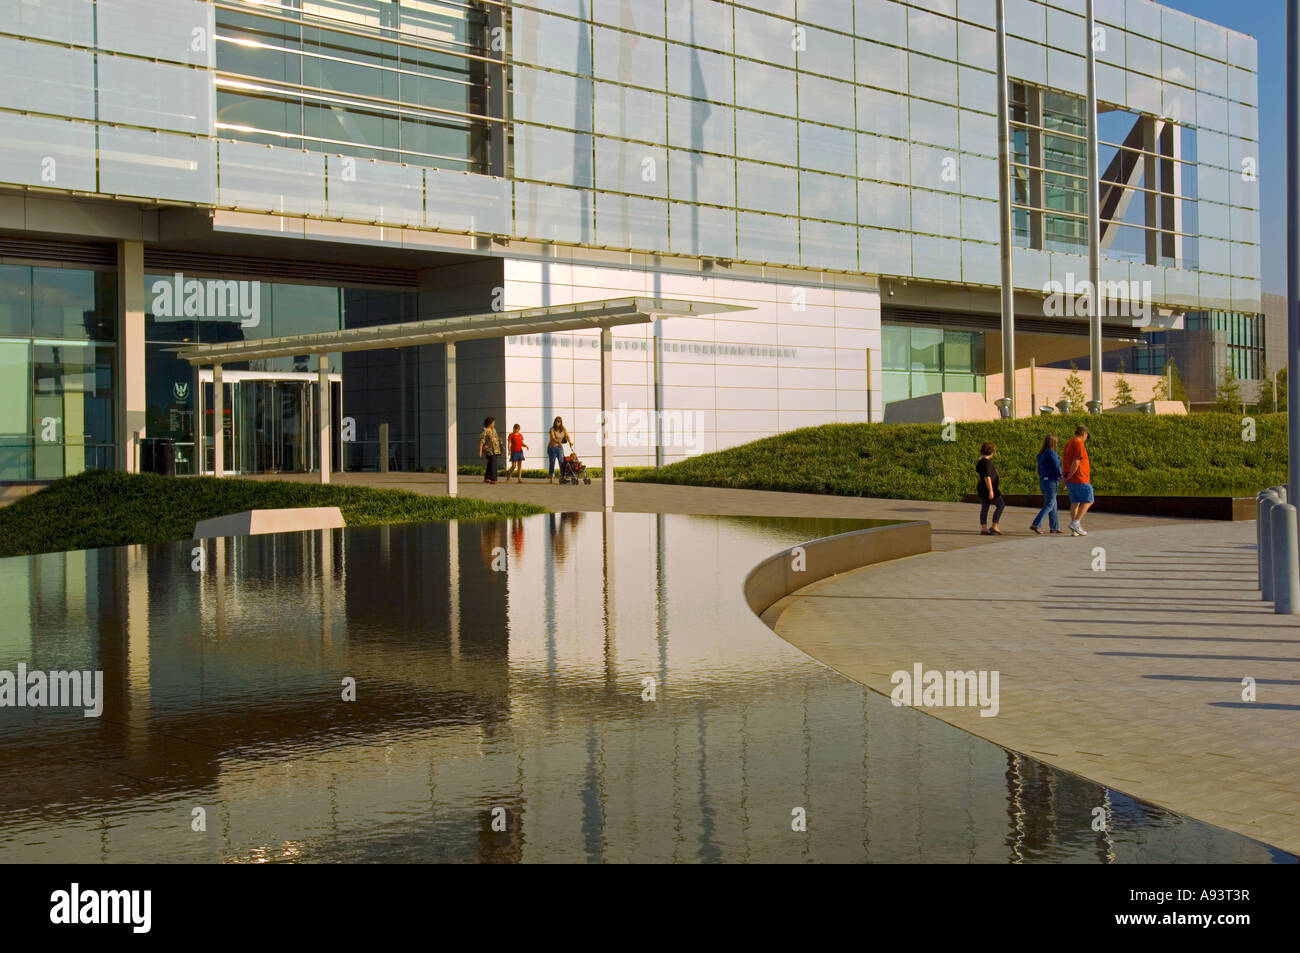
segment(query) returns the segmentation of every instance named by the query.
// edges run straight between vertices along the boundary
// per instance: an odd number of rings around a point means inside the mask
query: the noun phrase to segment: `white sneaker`
[[[1075,521],[1076,522],[1071,522],[1069,526],[1072,536],[1084,536],[1088,535],[1079,522]]]

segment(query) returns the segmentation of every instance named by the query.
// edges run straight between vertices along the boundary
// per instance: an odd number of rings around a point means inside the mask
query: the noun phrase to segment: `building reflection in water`
[[[0,669],[101,669],[106,677],[104,716],[84,719],[80,710],[0,709],[0,861],[713,861],[1132,862],[1285,860],[1286,856],[1239,836],[1164,812],[974,738],[922,713],[894,707],[796,651],[764,627],[741,601],[746,570],[779,548],[857,526],[839,521],[748,519],[639,514],[551,514],[498,523],[452,522],[205,541],[203,571],[192,570],[194,542],[0,560]],[[1110,820],[1108,831],[1093,831],[1093,810],[1101,805]],[[207,831],[192,831],[193,810],[205,810]],[[795,809],[807,812],[807,831],[792,830]],[[356,701],[342,700],[345,679],[356,679]]]

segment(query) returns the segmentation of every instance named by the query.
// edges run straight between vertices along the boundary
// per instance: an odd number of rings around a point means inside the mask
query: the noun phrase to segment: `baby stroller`
[[[561,465],[560,484],[571,483],[576,485],[581,481],[586,484],[591,484],[591,478],[586,475],[586,466],[582,464],[575,453],[570,454],[562,459]]]

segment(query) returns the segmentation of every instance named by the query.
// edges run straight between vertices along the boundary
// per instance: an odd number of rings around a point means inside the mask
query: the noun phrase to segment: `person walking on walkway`
[[[1081,520],[1095,500],[1090,478],[1090,463],[1086,445],[1089,435],[1088,429],[1082,425],[1076,428],[1075,435],[1066,445],[1063,462],[1063,470],[1070,502],[1070,531],[1073,536],[1086,536],[1087,532],[1082,527]]]
[[[1041,534],[1039,527],[1046,516],[1049,521],[1051,534],[1060,534],[1058,515],[1058,500],[1059,482],[1062,477],[1061,461],[1057,452],[1058,438],[1053,434],[1047,434],[1037,456],[1037,467],[1043,499],[1043,505],[1031,524],[1030,530],[1036,534]]]
[[[557,467],[563,474],[562,463],[564,456],[563,446],[566,442],[575,453],[572,440],[563,423],[562,418],[557,416],[554,420],[549,432],[549,440],[547,449],[548,457],[548,482],[554,483],[555,473]]]
[[[975,467],[978,477],[977,493],[981,501],[980,528],[980,535],[1003,535],[997,526],[1005,508],[1005,502],[1000,492],[1000,479],[993,458],[996,452],[995,444],[985,441],[980,448],[980,458]],[[986,521],[990,507],[995,507],[991,525]]]
[[[498,483],[497,468],[498,456],[502,451],[500,438],[494,426],[494,418],[490,416],[484,420],[484,426],[479,438],[478,447],[479,456],[485,460],[485,475],[484,482],[494,484]]]
[[[516,476],[516,483],[522,483],[522,468],[525,457],[523,451],[529,447],[524,440],[519,424],[515,424],[511,433],[507,436],[510,466],[505,477],[508,483],[512,474]]]

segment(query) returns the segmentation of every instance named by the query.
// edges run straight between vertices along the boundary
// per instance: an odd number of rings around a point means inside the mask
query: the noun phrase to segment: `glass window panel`
[[[329,216],[355,221],[417,226],[422,225],[424,220],[423,174],[420,167],[328,156],[329,187],[328,192]]]
[[[209,71],[149,61],[101,54],[98,58],[98,99],[101,119],[110,122],[204,134],[212,133],[212,75]]]
[[[863,225],[902,229],[911,229],[911,213],[910,190],[901,186],[865,181],[859,181],[858,186],[858,205],[859,223]]]
[[[211,140],[137,130],[100,126],[99,154],[100,168],[100,190],[109,193],[193,202],[199,204],[213,204],[215,197],[215,142]]]
[[[909,327],[899,325],[883,325],[882,330],[882,355],[883,365],[886,370],[906,370],[910,367],[909,338]]]
[[[854,41],[852,37],[835,33],[810,25],[802,25],[803,35],[803,45],[796,53],[797,69],[833,77],[849,79],[854,75]]]
[[[911,226],[914,231],[946,236],[960,234],[960,200],[957,195],[914,188],[911,192],[912,206],[912,222]]]
[[[586,23],[518,7],[513,11],[512,54],[513,61],[564,71],[572,71],[585,76],[590,69],[586,51],[591,48],[591,26]],[[579,51],[575,65],[575,50]]]
[[[736,150],[738,155],[743,155],[749,158],[793,166],[798,164],[798,142],[797,123],[793,120],[738,110],[736,114]]]
[[[592,210],[590,192],[521,182],[514,183],[515,194],[515,234],[539,240],[572,243],[590,242],[592,235]]]
[[[664,94],[597,82],[595,92],[595,128],[598,134],[659,143],[665,142],[667,108]]]
[[[595,144],[595,187],[607,190],[661,197],[667,196],[667,152],[665,148],[598,138]]]
[[[961,281],[961,255],[960,242],[952,239],[914,235],[912,239],[913,270],[915,277],[956,282]]]
[[[670,145],[681,148],[732,155],[736,147],[735,136],[735,113],[732,108],[701,101],[668,97],[668,141]]]
[[[897,86],[901,77],[906,76],[907,62],[907,50],[900,48],[886,45],[868,40],[858,40],[855,61],[856,79],[859,84],[875,86],[888,89]]]
[[[908,9],[908,44],[911,49],[934,56],[952,60],[957,59],[956,40],[956,22],[941,16],[913,8]],[[1008,22],[1012,18],[1008,14]]]
[[[39,267],[32,269],[32,288],[31,295],[34,335],[39,338],[53,338],[94,341],[112,341],[115,335],[116,301],[111,289],[116,286],[113,276],[84,270]]]
[[[32,276],[30,267],[15,265],[0,265],[0,337],[29,337],[32,332]]]
[[[515,66],[514,71],[514,85],[512,103],[516,120],[585,131],[592,129],[593,92],[591,80],[573,76]]]
[[[906,139],[909,135],[908,98],[894,92],[866,87],[858,87],[856,99],[857,115],[857,127],[860,131]]]
[[[958,99],[957,66],[953,63],[934,59],[914,53],[909,53],[909,80],[908,89],[911,95],[922,97],[946,103],[956,103]]]
[[[737,165],[737,191],[739,204],[747,209],[793,215],[798,215],[798,171],[793,169],[741,161]]]
[[[805,123],[799,123],[799,163],[801,167],[854,176],[857,162],[855,136],[852,131]]]
[[[908,42],[907,8],[890,0],[854,0],[855,22],[860,28],[869,24],[872,37],[886,43],[905,48]]]
[[[514,171],[516,177],[586,187],[593,186],[593,143],[591,135],[572,133],[548,128],[516,124],[514,132]]]
[[[905,183],[910,182],[910,146],[906,141],[879,137],[870,135],[859,135],[858,140],[858,177]]]
[[[668,250],[668,205],[662,202],[626,196],[598,194],[596,198],[596,241],[598,245],[655,252],[663,252]]]
[[[0,107],[47,113],[78,118],[93,118],[95,87],[93,53],[0,36]]]
[[[737,6],[734,11],[735,49],[737,55],[790,68],[795,67],[794,34],[795,25],[787,21],[774,18],[761,13]]]
[[[734,159],[674,150],[669,153],[669,169],[670,197],[677,200],[729,206],[736,205],[736,175]]]
[[[799,113],[801,118],[831,125],[852,128],[854,124],[854,104],[853,87],[849,84],[808,74],[800,74],[798,79],[799,99]]]
[[[95,22],[99,48],[130,53],[154,59],[175,61],[201,66],[212,66],[213,43],[201,44],[198,50],[193,40],[195,31],[200,29],[207,38],[213,36],[213,5],[199,0],[169,0],[165,4],[153,0],[97,0]]]
[[[97,192],[96,172],[95,128],[92,124],[45,118],[37,116],[0,112],[0,180],[7,183],[43,187],[55,186],[64,190]]]
[[[797,116],[796,74],[792,71],[750,61],[737,59],[735,63],[737,104],[743,107],[791,116]]]
[[[671,208],[671,251],[675,254],[736,258],[736,214],[734,210],[675,204]]]
[[[806,23],[812,23],[846,33],[853,33],[853,5],[845,0],[798,0],[796,7],[799,20]]]
[[[738,257],[745,260],[778,264],[798,265],[799,261],[798,246],[798,220],[794,218],[782,218],[777,216],[747,212],[740,212],[737,217],[738,245]]]
[[[653,36],[664,36],[665,20],[663,4],[628,3],[623,0],[591,0],[592,19],[598,22],[608,24],[626,30],[649,34]]]
[[[31,444],[32,438],[30,346],[29,342],[0,340],[0,480],[22,480],[31,478]]]
[[[856,222],[856,200],[855,183],[853,179],[805,171],[800,174],[800,214],[806,218],[828,219],[845,222]],[[856,255],[856,238],[853,240]]]
[[[321,215],[326,213],[325,192],[325,157],[293,149],[268,147],[251,143],[220,141],[219,146],[220,172],[220,205],[227,208],[290,212]]]
[[[801,227],[801,263],[806,267],[831,270],[856,271],[858,264],[856,228],[850,225],[840,225],[824,222],[803,221]]]
[[[959,148],[958,137],[959,130],[957,109],[924,100],[914,99],[911,103],[910,128],[912,140],[926,143],[955,151]]]
[[[662,91],[665,87],[665,45],[663,41],[642,36],[633,36],[617,31],[597,26],[594,30],[594,71],[595,77]],[[573,70],[571,62],[565,69]]]
[[[859,230],[859,247],[860,267],[862,271],[875,274],[906,276],[912,274],[912,255],[907,233],[896,231],[865,227]]]
[[[734,70],[732,57],[706,50],[674,44],[668,44],[668,88],[670,92],[695,99],[704,99],[727,104],[734,102]]]
[[[882,390],[882,400],[885,405],[895,401],[910,399],[910,375],[904,371],[885,371],[883,375]]]
[[[668,37],[677,41],[724,51],[731,51],[733,46],[732,6],[713,3],[701,3],[696,0],[667,0],[666,9]]]

